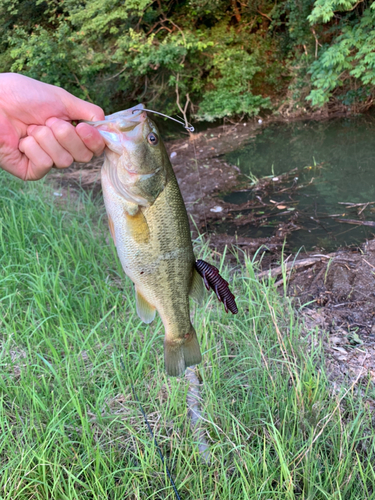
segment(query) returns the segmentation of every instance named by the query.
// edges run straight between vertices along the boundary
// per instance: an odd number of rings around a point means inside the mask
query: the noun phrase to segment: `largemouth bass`
[[[194,267],[195,262],[186,210],[173,169],[156,125],[139,106],[107,116],[105,121],[93,123],[97,126],[106,143],[105,158],[101,173],[102,187],[110,230],[124,271],[135,285],[136,307],[139,317],[146,323],[152,323],[157,310],[162,320],[165,330],[164,349],[165,369],[170,376],[180,376],[187,367],[201,362],[201,355],[196,333],[190,321],[189,295],[200,302],[204,289],[202,279]]]

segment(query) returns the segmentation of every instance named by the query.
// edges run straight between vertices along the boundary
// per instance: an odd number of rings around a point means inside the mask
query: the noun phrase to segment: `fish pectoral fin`
[[[203,301],[204,295],[204,283],[202,278],[196,269],[193,270],[193,275],[192,282],[189,294],[197,303],[201,305]]]
[[[140,318],[143,322],[147,324],[151,323],[154,319],[155,317],[156,311],[155,307],[150,304],[136,288],[136,307],[137,313]]]
[[[150,230],[146,219],[142,211],[138,210],[133,216],[127,211],[125,209],[126,223],[128,232],[132,239],[138,244],[147,244],[150,239]]]

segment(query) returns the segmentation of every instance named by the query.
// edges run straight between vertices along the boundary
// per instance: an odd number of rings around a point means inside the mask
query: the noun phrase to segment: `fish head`
[[[142,104],[132,108],[109,115],[103,122],[93,122],[98,128],[106,143],[105,155],[107,160],[103,166],[107,171],[114,187],[128,201],[145,206],[152,204],[166,185],[168,178],[168,169],[169,161],[168,156],[156,125],[148,116]]]

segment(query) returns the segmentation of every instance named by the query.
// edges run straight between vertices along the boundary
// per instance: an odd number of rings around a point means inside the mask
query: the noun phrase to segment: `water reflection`
[[[375,221],[375,209],[370,206],[359,215],[359,209],[349,210],[337,202],[365,203],[375,201],[375,118],[369,114],[358,118],[338,119],[333,121],[283,124],[275,124],[270,126],[239,150],[227,155],[227,161],[237,165],[245,175],[260,177],[273,174],[277,176],[292,169],[297,169],[298,183],[307,183],[312,180],[310,184],[292,196],[293,200],[298,200],[299,223],[303,226],[302,230],[292,233],[288,238],[289,244],[294,250],[304,245],[307,249],[321,247],[330,250],[341,245],[357,244],[372,236],[375,229],[362,226],[358,227],[339,223],[327,215],[342,213],[346,219],[362,219]],[[250,224],[239,228],[225,226],[226,231],[244,236],[270,236],[270,226],[255,228]],[[228,194],[224,200],[234,203],[242,203],[254,196],[252,192],[239,192]],[[276,217],[272,222],[277,225],[282,219]],[[282,201],[282,196],[278,194],[277,202]],[[283,199],[291,201],[287,195]],[[313,167],[320,164],[321,168]]]

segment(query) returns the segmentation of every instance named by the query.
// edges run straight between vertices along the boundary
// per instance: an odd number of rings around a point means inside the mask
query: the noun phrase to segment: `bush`
[[[168,2],[144,0],[44,0],[0,0],[0,71],[16,71],[52,84],[60,85],[77,96],[96,102],[109,113],[146,100],[148,106],[169,113],[178,112],[177,95],[183,107],[188,100],[188,111],[201,120],[210,121],[228,116],[245,115],[252,116],[273,108],[283,98],[304,100],[311,80],[312,89],[308,97],[314,106],[321,106],[334,96],[340,98],[343,103],[365,101],[371,96],[375,76],[374,63],[375,34],[371,31],[375,21],[372,1],[338,0],[281,0],[277,5],[269,0],[172,0]]]

